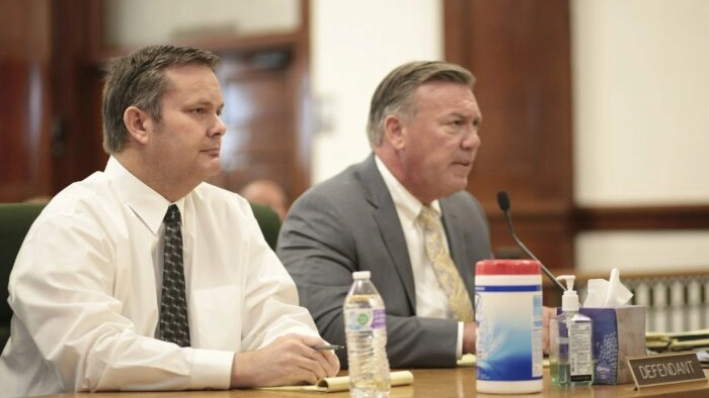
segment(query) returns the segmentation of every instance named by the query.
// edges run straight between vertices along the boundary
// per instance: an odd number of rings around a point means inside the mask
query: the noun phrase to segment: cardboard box
[[[593,330],[593,346],[595,366],[594,384],[620,384],[633,383],[632,375],[627,363],[626,358],[630,356],[642,356],[646,354],[645,340],[646,328],[646,306],[629,305],[613,308],[580,308],[579,312],[591,318]]]

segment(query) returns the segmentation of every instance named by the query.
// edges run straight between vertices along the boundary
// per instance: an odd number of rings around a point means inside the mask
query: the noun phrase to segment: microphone
[[[499,191],[497,197],[498,205],[505,215],[505,219],[511,235],[517,245],[530,257],[539,263],[544,274],[562,291],[566,291],[566,289],[539,259],[520,241],[515,232],[511,218],[509,197],[505,191]]]

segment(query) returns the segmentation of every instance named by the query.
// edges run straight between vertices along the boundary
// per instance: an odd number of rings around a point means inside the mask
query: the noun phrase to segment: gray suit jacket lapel
[[[390,194],[376,166],[373,153],[363,162],[360,174],[362,183],[365,189],[367,201],[373,206],[373,214],[391,258],[398,274],[402,281],[406,295],[413,313],[415,313],[416,304],[415,299],[415,287],[413,273],[407,248],[400,221]]]

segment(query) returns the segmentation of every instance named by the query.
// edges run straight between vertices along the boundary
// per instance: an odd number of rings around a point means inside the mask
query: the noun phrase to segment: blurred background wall
[[[143,44],[174,41],[200,44],[205,42],[227,60],[223,78],[227,104],[241,104],[225,114],[230,128],[228,152],[234,157],[233,173],[215,182],[236,187],[252,177],[279,175],[293,197],[370,153],[364,131],[371,93],[384,75],[395,66],[414,59],[443,59],[446,55],[446,10],[467,2],[455,0],[201,0],[103,0],[100,7],[78,0],[35,0],[33,11],[17,5],[22,0],[0,0],[1,11],[0,82],[6,88],[19,77],[31,83],[17,88],[27,105],[18,104],[17,97],[1,96],[6,112],[0,111],[0,170],[41,170],[25,175],[0,171],[3,201],[24,199],[34,195],[51,195],[92,167],[100,170],[106,157],[101,153],[97,109],[101,61]],[[634,214],[637,231],[630,222],[621,228],[582,228],[572,231],[573,259],[568,261],[582,271],[603,272],[612,267],[643,270],[678,268],[697,269],[709,267],[709,232],[705,223],[709,206],[709,80],[705,76],[709,68],[709,2],[698,0],[575,0],[558,2],[568,9],[571,83],[570,112],[571,164],[559,161],[559,167],[572,169],[572,206],[606,218],[631,212],[638,208],[651,210]],[[261,101],[266,110],[280,109],[282,117],[295,127],[279,153],[270,148],[281,140],[268,135],[259,142],[257,131],[281,131],[282,127],[268,125],[268,112],[247,119],[243,112],[254,101]],[[645,227],[642,217],[652,218],[655,211],[661,218],[674,213],[683,220],[670,228]],[[537,5],[530,0],[503,1],[509,12],[530,10]],[[77,33],[66,26],[82,20],[94,34]],[[89,139],[76,137],[77,121],[94,132]],[[44,116],[37,117],[37,101],[53,104]],[[492,0],[470,0],[480,9],[495,7]],[[494,38],[479,45],[494,58]],[[17,22],[44,27],[29,35]],[[73,105],[66,100],[75,94],[91,100]],[[19,124],[6,123],[17,113],[29,115]],[[248,97],[256,89],[266,88],[272,95]],[[483,150],[492,141],[482,123]],[[286,159],[280,164],[265,164],[263,157]],[[25,131],[36,140],[10,138]],[[273,105],[285,97],[294,99],[292,105]],[[256,149],[242,150],[244,142],[256,143]],[[247,140],[239,133],[251,129],[254,137]],[[549,155],[543,160],[553,166],[559,160]],[[18,158],[16,148],[27,151],[27,158]],[[482,114],[492,111],[481,101]],[[535,238],[526,230],[522,240]],[[223,40],[212,36],[243,38]],[[80,156],[86,164],[76,165]],[[529,24],[546,24],[543,19]],[[55,144],[65,138],[69,144]]]
[[[669,2],[660,0],[587,1],[575,0],[572,4],[572,45],[573,63],[575,202],[581,206],[624,206],[696,204],[709,202],[709,107],[709,81],[703,77],[709,69],[709,26],[704,22],[709,16],[709,3],[701,0],[681,0]],[[666,269],[670,266],[705,267],[708,262],[709,232],[686,231],[604,232],[581,233],[577,238],[577,265],[582,269],[615,266],[634,265],[649,269]]]

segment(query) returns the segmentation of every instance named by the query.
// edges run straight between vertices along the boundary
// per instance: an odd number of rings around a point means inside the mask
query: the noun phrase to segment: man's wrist
[[[466,354],[471,353],[475,353],[476,349],[476,327],[475,323],[471,322],[464,323],[463,344],[463,353]]]

